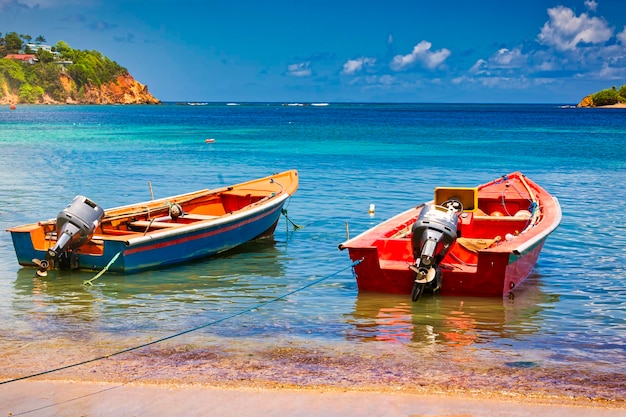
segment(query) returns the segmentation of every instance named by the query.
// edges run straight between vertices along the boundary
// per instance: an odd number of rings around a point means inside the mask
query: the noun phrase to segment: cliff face
[[[129,74],[121,75],[111,82],[99,86],[87,85],[80,92],[75,83],[68,75],[61,73],[59,80],[65,95],[63,100],[55,99],[45,92],[39,101],[39,104],[159,104],[162,102],[156,98],[148,91],[148,87],[138,82]],[[0,104],[20,103],[18,91],[9,87],[5,81],[3,84],[0,80]]]
[[[85,90],[84,97],[79,101],[83,103],[104,104],[159,104],[160,100],[157,99],[150,94],[147,87],[134,79],[130,74],[117,76],[117,79],[107,84],[104,84],[99,87],[88,86]]]
[[[591,95],[584,97],[581,101],[577,106],[578,107],[594,107],[594,105],[592,95]]]

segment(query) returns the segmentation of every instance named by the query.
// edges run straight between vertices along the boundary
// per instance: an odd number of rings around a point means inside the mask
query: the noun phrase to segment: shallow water
[[[254,242],[210,260],[127,276],[107,273],[90,287],[81,284],[96,274],[83,272],[51,272],[47,278],[34,278],[34,271],[16,264],[9,233],[0,234],[0,357],[13,364],[2,376],[6,379],[37,372],[200,328],[167,341],[166,346],[190,346],[200,352],[208,346],[223,352],[236,344],[239,355],[288,347],[326,352],[333,357],[375,355],[391,370],[417,359],[436,383],[439,366],[460,378],[478,378],[459,357],[499,369],[498,374],[520,373],[529,386],[540,383],[544,372],[574,370],[584,376],[574,385],[580,395],[604,395],[624,401],[626,393],[619,383],[626,373],[625,221],[626,111],[618,109],[565,109],[548,105],[331,105],[327,107],[286,107],[274,104],[189,106],[170,104],[159,106],[21,106],[16,110],[0,109],[0,228],[53,217],[77,194],[86,195],[105,208],[150,199],[149,183],[157,197],[229,184],[292,168],[300,171],[300,188],[287,206],[289,219],[303,227],[297,230],[283,217],[273,238]],[[358,293],[347,254],[336,249],[340,242],[419,202],[431,199],[435,185],[474,186],[515,170],[522,171],[559,198],[563,211],[563,223],[547,240],[532,276],[515,291],[515,299],[456,297],[437,297],[412,303],[409,296]],[[182,360],[163,352],[157,343],[148,349],[168,364]],[[412,376],[399,373],[399,380],[410,385]],[[368,214],[369,204],[375,204],[375,215]],[[168,366],[170,378],[180,373]]]

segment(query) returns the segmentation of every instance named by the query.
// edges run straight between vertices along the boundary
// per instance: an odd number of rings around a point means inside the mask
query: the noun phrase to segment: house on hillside
[[[32,64],[37,61],[36,55],[32,54],[7,54],[4,59],[10,59]]]
[[[60,54],[55,51],[51,51],[51,46],[43,45],[27,44],[32,50],[34,46],[39,48],[36,49],[42,49],[52,53],[54,61],[53,62],[63,68],[65,68],[69,65],[73,64],[73,61],[67,60],[62,59]],[[5,58],[20,61],[25,63],[32,64],[39,61],[36,55],[31,53],[21,53],[19,54],[7,54]]]
[[[35,53],[40,49],[47,51],[54,54],[57,53],[52,51],[53,47],[49,45],[29,43],[25,45],[24,50],[29,50]]]

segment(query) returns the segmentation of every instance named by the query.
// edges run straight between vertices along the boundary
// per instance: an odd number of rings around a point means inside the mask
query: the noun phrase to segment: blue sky
[[[622,0],[383,0],[275,0],[177,0],[0,0],[0,31],[44,36],[50,45],[62,40],[75,49],[98,50],[124,67],[162,101],[387,102],[576,103],[586,95],[602,89],[626,84],[626,2]]]

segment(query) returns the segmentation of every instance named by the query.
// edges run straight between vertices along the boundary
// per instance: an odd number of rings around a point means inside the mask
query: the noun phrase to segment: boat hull
[[[469,251],[456,242],[442,261],[440,267],[442,279],[439,292],[443,295],[506,296],[532,273],[547,238],[561,221],[561,211],[557,199],[518,172],[507,175],[513,182],[522,177],[537,201],[542,212],[533,226],[524,226],[531,220],[509,216],[487,216],[479,210],[464,214],[459,222],[459,229],[475,237],[492,237],[500,232],[498,243],[488,248]],[[411,294],[416,276],[409,266],[415,264],[410,235],[399,231],[409,230],[425,205],[420,205],[397,215],[386,221],[339,245],[339,249],[347,249],[351,260],[356,263],[354,270],[359,291],[405,294]],[[490,186],[493,182],[477,187],[478,196],[484,195],[480,203],[486,206],[493,194],[493,202],[502,197],[498,183],[497,192],[490,192]]]
[[[100,270],[106,267],[110,271],[125,273],[134,273],[145,270],[159,268],[208,257],[215,255],[256,239],[272,235],[279,220],[284,205],[297,188],[297,171],[288,171],[256,182],[244,183],[239,192],[237,186],[228,187],[223,190],[223,194],[240,194],[248,198],[252,194],[259,194],[258,201],[218,216],[190,214],[176,220],[160,218],[156,219],[137,220],[137,215],[127,214],[144,207],[146,203],[107,210],[103,222],[108,228],[115,223],[119,229],[107,230],[104,226],[93,235],[88,244],[74,251],[78,269]],[[45,226],[41,223],[9,228],[19,264],[25,266],[37,266],[36,259],[45,259],[49,245],[36,244],[54,236],[53,232],[46,232]],[[171,201],[186,200],[190,210],[207,210],[209,205],[215,206],[215,202],[207,200],[213,194],[207,191],[196,197],[193,193],[161,200],[168,205]],[[145,226],[145,231],[132,231],[121,228],[124,223]],[[195,199],[203,199],[204,203],[195,202]],[[159,202],[151,204],[158,208]]]
[[[440,291],[442,295],[499,296],[506,295],[525,280],[531,273],[535,266],[543,245],[541,241],[534,249],[523,256],[505,253],[486,257],[477,271],[457,272],[442,269],[442,285]],[[360,291],[402,294],[411,294],[415,278],[415,274],[408,268],[409,262],[403,265],[386,265],[379,261],[376,253],[371,253],[372,250],[362,250],[354,249],[349,251],[350,260],[357,262],[361,260],[354,268],[358,287]]]

